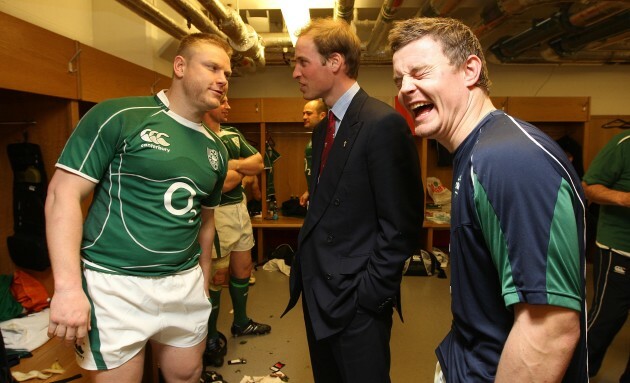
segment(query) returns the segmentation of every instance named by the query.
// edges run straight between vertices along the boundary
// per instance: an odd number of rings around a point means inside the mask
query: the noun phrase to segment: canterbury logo
[[[165,140],[165,137],[169,139],[169,135],[162,133],[149,129],[144,129],[140,135],[141,139],[147,142],[154,143],[165,147],[170,146],[170,143]]]

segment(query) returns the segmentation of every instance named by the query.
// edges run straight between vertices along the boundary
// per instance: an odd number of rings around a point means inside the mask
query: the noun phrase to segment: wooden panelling
[[[304,105],[308,101],[301,98],[266,98],[262,100],[263,102],[263,121],[268,122],[296,122],[300,123],[303,122],[302,113]]]
[[[582,122],[589,121],[589,97],[508,97],[508,106],[507,110],[510,115],[530,122],[551,121]]]
[[[490,97],[493,104],[496,109],[504,110],[505,111],[507,110],[508,102],[508,97]]]
[[[79,63],[79,96],[82,101],[99,102],[105,99],[132,96],[149,96],[169,87],[171,79],[155,72],[85,45],[80,45],[81,52],[78,59]]]
[[[69,62],[76,53],[76,43],[72,40],[0,12],[0,74],[0,88],[11,89],[40,94],[76,99],[78,95],[77,84],[77,74],[69,72]]]
[[[78,106],[76,101],[70,102],[64,99],[14,91],[0,90],[0,122],[13,124],[0,124],[0,145],[6,154],[0,157],[0,239],[0,271],[4,273],[13,271],[14,267],[9,258],[6,242],[6,238],[13,234],[13,173],[5,149],[8,144],[22,142],[26,136],[28,141],[39,145],[41,149],[48,180],[52,177],[56,161],[78,117]],[[34,122],[34,124],[24,124],[20,122]]]
[[[583,149],[584,157],[584,165],[586,170],[592,161],[603,147],[607,144],[612,137],[622,132],[622,129],[616,128],[607,129],[602,127],[607,123],[617,119],[628,121],[630,121],[630,115],[598,115],[593,117],[592,115],[587,127]]]
[[[311,133],[303,128],[303,124],[299,123],[266,123],[268,136],[271,137],[275,143],[275,150],[282,156],[274,164],[274,185],[276,193],[276,199],[279,205],[293,196],[298,197],[302,195],[306,190],[306,180],[304,172],[304,155],[305,147],[311,137]]]
[[[231,108],[229,116],[229,121],[234,123],[249,122],[262,122],[262,101],[258,98],[229,98],[229,103]]]

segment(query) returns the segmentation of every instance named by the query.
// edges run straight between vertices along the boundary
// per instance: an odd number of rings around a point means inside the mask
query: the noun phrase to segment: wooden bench
[[[268,219],[264,219],[260,217],[252,217],[251,219],[252,227],[256,233],[257,249],[257,262],[260,266],[264,260],[264,234],[265,230],[291,229],[298,230],[302,227],[304,220],[303,218],[291,217],[287,217],[279,215],[277,220]]]

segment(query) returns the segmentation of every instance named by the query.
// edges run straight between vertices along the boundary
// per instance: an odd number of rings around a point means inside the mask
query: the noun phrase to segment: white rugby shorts
[[[233,251],[247,251],[252,249],[254,245],[253,231],[249,215],[246,204],[244,200],[240,203],[215,207],[214,216],[216,232],[219,239],[221,255],[217,255],[214,245],[212,258],[220,258],[229,254]]]
[[[192,347],[203,341],[207,334],[207,323],[212,308],[204,288],[201,267],[197,266],[174,275],[155,277],[143,277],[109,274],[84,268],[85,288],[93,309],[91,328],[88,341],[75,349],[78,364],[85,370],[106,370],[119,367],[136,355],[146,344],[149,339],[170,346],[184,348]]]

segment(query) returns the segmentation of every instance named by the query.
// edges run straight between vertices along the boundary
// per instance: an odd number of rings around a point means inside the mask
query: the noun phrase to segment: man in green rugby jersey
[[[143,374],[145,347],[148,341],[166,382],[198,382],[201,374],[203,353],[211,305],[207,296],[214,228],[214,208],[218,206],[227,169],[227,153],[219,138],[202,125],[203,113],[219,106],[231,72],[230,61],[231,49],[224,40],[210,34],[198,33],[183,37],[173,63],[172,87],[153,96],[112,99],[97,104],[81,120],[69,139],[56,165],[57,169],[50,182],[46,204],[47,238],[54,278],[54,294],[52,298],[48,334],[75,346],[78,365],[89,371],[92,382],[140,382]],[[92,203],[84,224],[81,203],[93,193]]]

